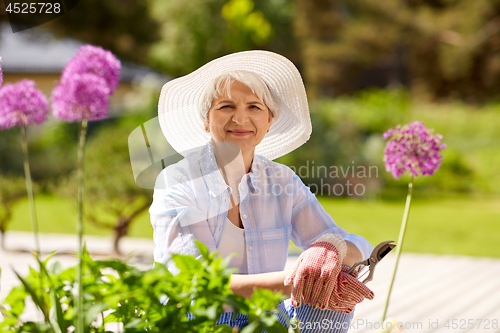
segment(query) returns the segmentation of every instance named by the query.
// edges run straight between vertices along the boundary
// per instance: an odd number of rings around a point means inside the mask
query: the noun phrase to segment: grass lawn
[[[76,199],[72,200],[53,196],[46,196],[40,195],[35,197],[35,203],[38,222],[40,232],[45,233],[76,233],[76,226],[77,214]],[[32,231],[30,219],[28,200],[26,199],[17,203],[14,209],[12,221],[8,225],[7,230],[26,231]],[[137,220],[133,222],[130,229],[129,236],[138,237],[152,238],[153,234],[153,230],[149,221],[149,214],[146,210]],[[110,235],[113,233],[108,229],[99,228],[87,221],[84,227],[85,234],[103,236]],[[91,209],[91,207],[84,207],[84,209]]]
[[[500,198],[479,199],[461,198],[454,199],[424,200],[413,200],[405,240],[404,251],[411,252],[483,256],[500,258]],[[349,232],[362,235],[373,244],[386,240],[397,240],[405,202],[403,197],[400,202],[364,201],[322,197],[320,201],[326,210],[338,224]],[[46,233],[76,233],[76,204],[72,201],[62,198],[47,196],[36,196],[36,205],[40,231]],[[7,230],[31,231],[28,203],[26,200],[15,204],[13,218]],[[149,221],[149,215],[146,210],[131,226],[130,236],[152,238],[152,228]],[[110,235],[109,231],[87,224],[84,231],[88,234],[99,235]]]
[[[450,199],[443,199],[436,201],[413,200],[406,231],[403,250],[409,252],[470,255],[477,256],[500,257],[500,198],[486,200]],[[391,202],[366,202],[343,199],[321,198],[321,202],[323,206],[331,215],[337,223],[349,232],[363,235],[374,245],[385,240],[392,240],[397,241],[405,203],[405,197],[399,203]]]

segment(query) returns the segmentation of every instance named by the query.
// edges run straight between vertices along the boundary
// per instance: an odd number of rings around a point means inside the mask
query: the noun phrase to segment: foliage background
[[[498,199],[500,195],[500,135],[497,129],[500,119],[500,102],[497,93],[500,87],[500,2],[487,0],[386,0],[383,5],[373,0],[193,0],[188,2],[175,0],[111,0],[107,1],[87,0],[81,2],[74,10],[42,26],[59,37],[71,37],[109,49],[123,60],[145,65],[174,77],[186,74],[214,58],[236,51],[251,49],[265,49],[283,54],[294,62],[302,73],[309,97],[313,131],[311,139],[303,146],[277,161],[297,168],[309,165],[309,177],[301,177],[307,185],[318,188],[325,184],[363,184],[366,190],[362,196],[321,198],[325,208],[340,225],[375,242],[397,233],[400,216],[392,211],[402,206],[407,184],[406,179],[395,181],[384,169],[382,162],[383,132],[390,127],[416,120],[442,134],[447,145],[442,166],[434,177],[420,178],[416,181],[415,198],[423,211],[411,219],[407,246],[410,251],[500,256],[497,243],[491,238],[499,227]],[[72,176],[76,163],[76,124],[53,123],[29,129],[33,179],[37,182],[38,207],[42,232],[73,232],[74,207],[70,199]],[[139,97],[140,103],[126,103],[123,116],[89,124],[88,156],[109,155],[96,158],[96,163],[111,168],[110,173],[93,167],[87,178],[97,196],[117,199],[117,191],[129,191],[139,207],[151,191],[135,188],[128,182],[127,189],[114,188],[113,181],[124,184],[126,179],[132,180],[126,144],[128,134],[142,123],[155,117],[159,90],[158,85]],[[0,132],[0,170],[3,176],[14,178],[22,175],[22,156],[17,128]],[[323,178],[312,175],[312,160],[315,166],[377,166],[379,175],[368,179],[356,177]],[[20,199],[10,205],[14,213],[6,230],[29,230],[25,201]],[[130,226],[132,236],[152,237],[147,212],[141,212]],[[115,225],[119,224],[108,211],[98,209],[99,217]],[[110,234],[93,225],[87,225],[88,233]],[[0,22],[8,19],[0,3]],[[16,197],[13,193],[1,193],[5,200]],[[101,150],[106,146],[117,148],[111,152]],[[466,228],[472,223],[477,227],[473,230]]]

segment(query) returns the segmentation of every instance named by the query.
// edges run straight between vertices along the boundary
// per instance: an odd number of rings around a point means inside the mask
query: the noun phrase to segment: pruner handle
[[[351,274],[354,270],[355,269],[359,266],[363,265],[368,266],[369,264],[369,259],[364,259],[366,260],[359,261],[354,264],[347,272],[349,274]]]
[[[356,262],[347,272],[349,274],[353,272],[355,268],[361,265],[369,266],[369,274],[362,283],[367,283],[373,279],[373,274],[376,266],[380,261],[383,258],[397,245],[393,244],[390,244],[394,241],[386,241],[377,245],[372,252],[369,258],[361,261]]]

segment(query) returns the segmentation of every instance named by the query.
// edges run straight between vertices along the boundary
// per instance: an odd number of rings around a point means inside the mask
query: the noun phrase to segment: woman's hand
[[[323,309],[327,308],[330,296],[334,291],[337,281],[337,277],[341,270],[342,262],[346,254],[347,250],[346,244],[340,236],[332,234],[328,234],[322,236],[308,247],[299,257],[298,260],[290,274],[285,279],[284,284],[289,285],[293,283],[293,288],[291,294],[291,302],[293,306],[297,307],[301,305],[302,301],[306,304],[314,308],[319,307]]]
[[[357,279],[357,271],[355,271],[350,274],[347,273],[350,267],[343,265],[341,271],[338,276],[338,282],[335,289],[329,298],[328,309],[347,313],[351,313],[355,305],[361,302],[365,299],[373,299],[374,293],[363,283]]]
[[[274,292],[282,291],[283,295],[290,296],[291,294],[292,286],[285,286],[283,282],[285,278],[289,273],[289,269],[284,271],[256,274],[243,275],[237,274],[232,274],[230,284],[230,288],[234,294],[250,299],[254,291],[254,288],[261,288],[268,289]]]
[[[339,267],[339,271],[330,275],[329,279],[324,278],[320,284],[317,280],[307,290],[310,296],[306,299],[304,296],[304,302],[314,308],[318,307],[337,311],[350,312],[354,306],[365,298],[372,299],[374,294],[363,284],[356,279],[357,271],[350,275],[346,273],[347,269],[356,262],[362,260],[361,253],[355,245],[349,241],[344,241],[346,245],[342,246],[342,242],[336,245],[342,250],[340,254],[337,248],[337,259],[333,260],[333,254],[329,253],[327,260],[324,254],[330,250],[324,248],[325,253],[315,256],[306,249],[301,256],[307,251],[307,257],[311,256],[313,261],[322,260],[331,263],[326,265],[320,264],[316,271],[326,276],[329,269],[333,270],[331,262],[335,262],[334,265]],[[293,293],[293,289],[300,280],[297,276],[299,270],[299,266],[303,261],[300,256],[295,266],[292,270],[267,273],[243,275],[237,274],[232,274],[230,285],[231,290],[236,294],[246,298],[250,300],[255,288],[263,288],[271,290],[274,292],[280,291],[287,296],[291,296],[293,305],[294,303],[293,296],[295,295],[295,306],[301,306],[297,299],[297,295]],[[328,288],[325,288],[324,281],[328,281],[330,288],[333,281],[333,287],[329,293],[327,292]],[[227,312],[232,312],[232,308],[226,305],[223,309]],[[300,297],[301,303],[304,294],[304,286],[301,287],[303,291]],[[320,248],[318,244],[313,248]],[[333,244],[327,243],[331,245],[323,245],[329,247]],[[311,277],[309,281],[315,281]],[[315,303],[311,302],[315,299]]]
[[[347,253],[342,263],[350,267],[354,265],[357,262],[363,260],[362,255],[359,249],[351,242],[346,240],[345,242],[347,247]]]
[[[274,292],[281,291],[283,295],[287,296],[291,295],[292,286],[285,286],[283,282],[285,278],[289,273],[289,269],[284,271],[256,274],[243,275],[239,274],[231,274],[230,288],[234,294],[250,299],[255,288],[261,288],[268,289]],[[234,312],[233,308],[226,304],[223,306],[224,312]]]

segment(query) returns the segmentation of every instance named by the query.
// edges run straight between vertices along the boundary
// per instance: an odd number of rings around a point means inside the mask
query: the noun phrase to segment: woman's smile
[[[232,129],[234,130],[228,130],[228,133],[232,134],[232,135],[240,137],[249,135],[253,133],[252,131],[246,130],[236,129]]]

